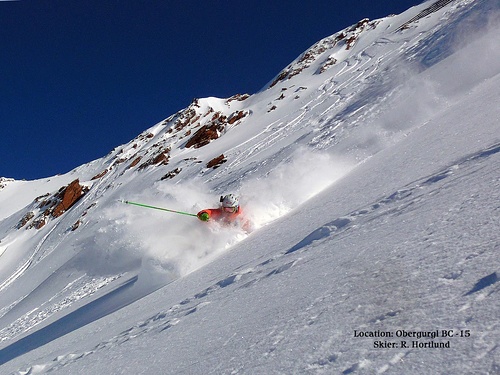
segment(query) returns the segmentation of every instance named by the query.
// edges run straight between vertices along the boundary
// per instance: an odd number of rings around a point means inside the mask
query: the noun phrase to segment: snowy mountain
[[[500,30],[500,3],[495,0],[427,1],[401,14],[359,23],[319,41],[276,75],[259,93],[194,100],[188,107],[158,123],[104,157],[62,175],[31,182],[0,178],[0,373],[4,374],[413,374],[500,374],[500,205],[500,51],[497,37]],[[193,217],[123,204],[127,200],[189,213],[218,204],[219,194],[237,193],[254,231],[202,222]]]

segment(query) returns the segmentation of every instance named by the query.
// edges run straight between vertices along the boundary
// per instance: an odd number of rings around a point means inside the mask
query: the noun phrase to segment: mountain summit
[[[498,41],[500,5],[493,0],[429,0],[401,14],[375,20],[365,19],[314,44],[254,94],[236,94],[229,98],[200,98],[103,157],[59,176],[33,181],[0,180],[0,371],[7,374],[97,374],[101,373],[222,374],[347,374],[496,373],[500,372],[499,287],[499,139],[500,61]],[[254,231],[204,222],[176,211],[193,214],[218,204],[219,195],[236,193]],[[170,213],[124,204],[126,200],[169,209]]]

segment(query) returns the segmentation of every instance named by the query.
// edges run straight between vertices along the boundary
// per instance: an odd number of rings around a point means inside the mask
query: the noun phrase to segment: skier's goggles
[[[237,208],[235,207],[223,207],[223,210],[226,212],[233,213],[237,211]]]

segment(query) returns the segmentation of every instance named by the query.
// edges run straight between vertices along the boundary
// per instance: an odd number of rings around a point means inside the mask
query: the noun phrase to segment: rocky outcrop
[[[163,165],[167,165],[170,159],[170,148],[163,149],[159,145],[156,147],[152,146],[153,152],[154,154],[146,161],[139,166],[139,170],[141,170],[149,166],[154,165],[158,166]]]
[[[243,111],[236,111],[229,116],[227,120],[228,124],[233,124],[240,120],[248,114],[247,112]]]
[[[79,219],[72,225],[71,230],[72,231],[74,231],[80,227],[80,225],[84,223],[84,218],[88,213],[88,211],[92,208],[96,206],[96,203],[94,202],[84,211]]]
[[[379,21],[371,21],[367,18],[360,21],[356,24],[338,33],[324,39],[315,44],[309,49],[302,54],[298,60],[291,64],[282,71],[277,76],[270,85],[271,88],[278,83],[290,79],[299,74],[305,69],[309,68],[321,55],[336,46],[349,50],[354,46],[357,41],[360,34],[369,27],[372,29],[376,27]],[[334,65],[337,61],[333,56],[328,56],[325,61],[317,72],[317,74],[320,74],[327,70],[330,66]]]
[[[107,174],[109,170],[108,169],[104,169],[103,171],[91,178],[91,180],[95,180],[100,178]]]
[[[175,169],[170,171],[161,178],[161,180],[171,179],[175,177],[177,175],[182,171],[182,168],[177,168]]]
[[[78,178],[68,185],[63,187],[56,193],[51,196],[50,194],[46,194],[35,199],[35,203],[38,203],[36,209],[25,214],[18,224],[18,229],[26,226],[27,229],[35,228],[38,229],[42,228],[50,218],[56,218],[61,216],[78,202],[89,189],[87,187],[80,184]],[[32,211],[36,211],[37,209],[39,212],[38,216]]]
[[[60,216],[67,210],[73,206],[86,192],[86,188],[81,185],[80,184],[78,179],[76,179],[67,186],[61,189],[55,197],[60,201],[56,204],[51,213],[52,217],[56,218]]]
[[[9,182],[13,182],[15,180],[11,178],[0,177],[0,190],[7,186],[7,185]]]
[[[138,136],[129,144],[118,150],[114,150],[107,168],[95,175],[92,179],[99,179],[111,173],[115,167],[124,162],[128,163],[121,173],[133,168],[138,172],[150,167],[161,167],[169,164],[171,157],[171,148],[200,148],[217,139],[230,129],[239,125],[251,112],[247,110],[229,110],[233,105],[238,106],[234,101],[243,101],[249,98],[249,94],[237,94],[224,100],[217,99],[203,100],[194,99],[192,103],[185,109],[176,113],[155,126],[154,130],[150,130]],[[161,178],[166,179],[175,177],[182,169],[178,167]]]
[[[223,124],[219,123],[211,123],[213,124],[203,126],[197,131],[194,134],[188,141],[186,144],[186,148],[194,147],[195,148],[199,148],[208,144],[213,140],[217,139],[224,128]]]
[[[82,219],[81,221],[80,219],[76,221],[71,228],[71,231],[74,231],[79,228],[82,223]]]
[[[248,111],[236,111],[227,117],[220,112],[215,112],[209,123],[200,127],[186,143],[185,147],[188,148],[192,147],[197,148],[203,147],[212,141],[220,137],[220,136],[226,129],[227,125],[233,125],[248,115]]]
[[[250,95],[248,94],[235,94],[226,100],[226,104],[228,104],[233,101],[243,101],[250,97]]]
[[[18,224],[17,227],[19,229],[25,226],[30,220],[34,218],[35,214],[33,213],[35,212],[29,211],[23,217]]]
[[[135,158],[130,164],[127,168],[128,169],[135,167],[141,160],[142,158],[143,157],[139,156]]]
[[[193,108],[188,108],[175,122],[173,127],[170,129],[173,130],[179,131],[181,130],[188,126],[193,124],[200,119],[200,115],[198,115],[196,110]]]
[[[207,168],[211,168],[215,169],[219,167],[224,163],[228,161],[227,160],[224,155],[225,154],[221,154],[221,155],[213,159],[207,163]]]

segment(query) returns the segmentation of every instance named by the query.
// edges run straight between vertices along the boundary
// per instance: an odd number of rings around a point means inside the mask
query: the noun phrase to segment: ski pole
[[[160,207],[153,206],[125,200],[118,200],[123,203],[137,206],[147,208],[155,209],[169,212],[174,213],[180,214],[197,217],[197,215],[196,214],[188,213],[180,211],[173,210]]]

